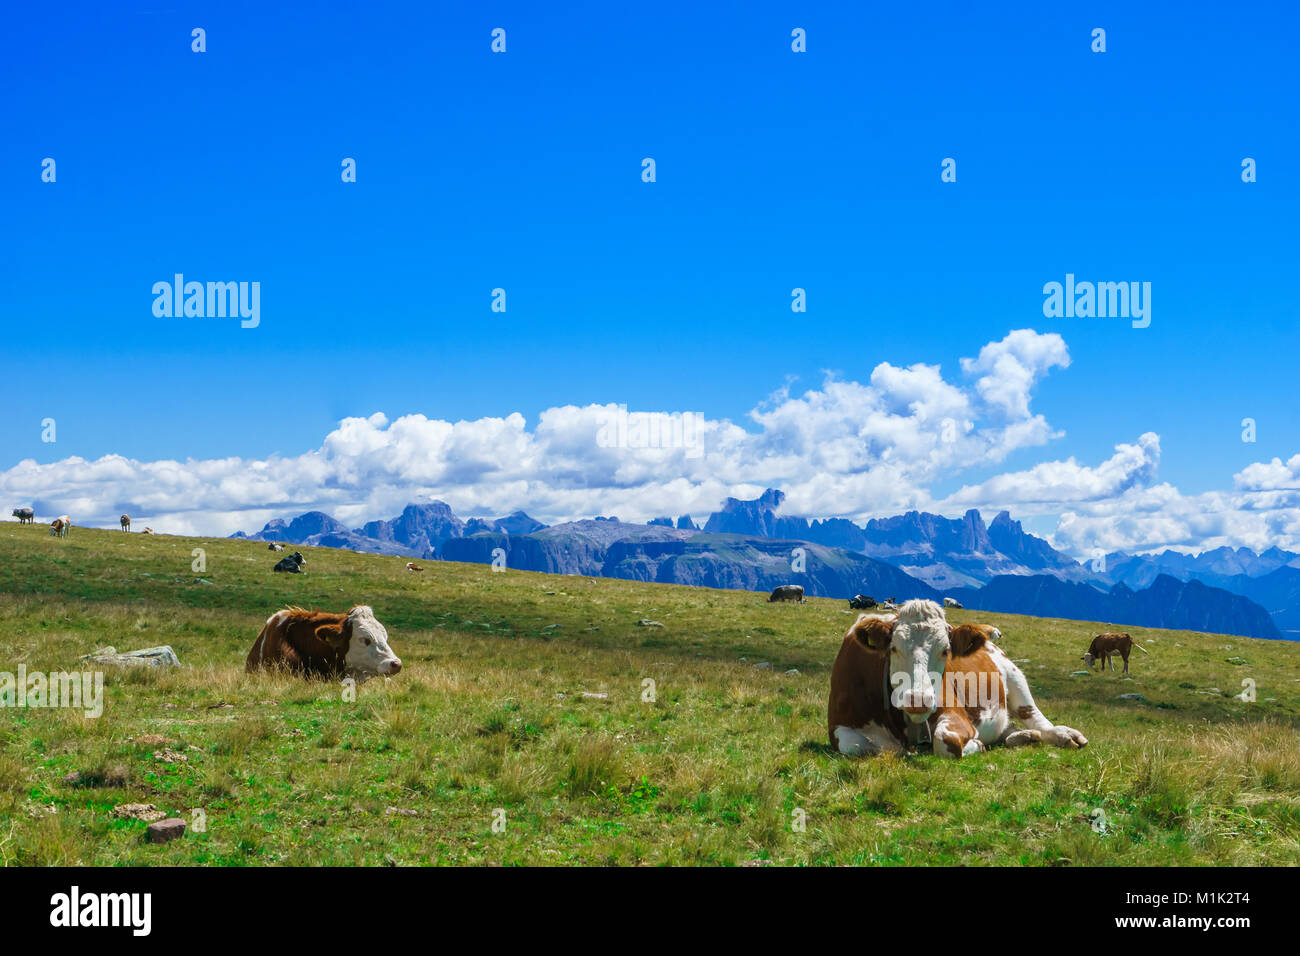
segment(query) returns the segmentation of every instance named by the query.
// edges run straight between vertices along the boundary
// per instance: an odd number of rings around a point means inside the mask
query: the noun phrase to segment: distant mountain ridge
[[[633,525],[605,515],[548,527],[520,510],[500,518],[459,518],[444,501],[409,505],[394,519],[372,521],[352,530],[319,510],[269,522],[260,532],[231,536],[436,560],[491,563],[501,556],[512,569],[765,591],[780,584],[801,583],[809,596],[848,597],[861,592],[881,600],[954,596],[969,608],[1279,638],[1277,625],[1252,597],[1213,584],[1157,574],[1138,589],[1091,571],[1030,533],[1003,511],[988,526],[973,508],[958,519],[915,511],[858,525],[842,518],[812,520],[779,514],[785,495],[770,488],[754,500],[727,498],[699,529],[690,514]],[[1253,569],[1273,564],[1286,574],[1247,582],[1267,602],[1300,607],[1300,568],[1287,568],[1282,551],[1262,562],[1237,559]],[[1131,565],[1134,576],[1147,573],[1139,560]],[[1124,554],[1115,567],[1130,567]]]
[[[1181,581],[1168,575],[1159,575],[1147,589],[1136,591],[1119,582],[1108,593],[1083,582],[1064,581],[1051,575],[999,576],[980,589],[962,588],[950,593],[967,608],[1057,618],[1110,622],[1116,626],[1135,626],[1223,633],[1274,639],[1284,637],[1267,610],[1251,599],[1195,581]]]

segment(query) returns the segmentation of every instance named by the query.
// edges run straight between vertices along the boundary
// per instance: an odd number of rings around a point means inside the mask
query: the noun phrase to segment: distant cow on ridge
[[[804,598],[804,588],[799,585],[783,585],[774,588],[769,597],[768,603],[792,601],[798,603],[805,603]]]
[[[1095,661],[1100,659],[1102,672],[1109,661],[1111,671],[1114,672],[1113,655],[1119,653],[1123,661],[1123,673],[1129,673],[1129,658],[1131,647],[1135,646],[1145,654],[1150,654],[1144,647],[1134,641],[1128,633],[1103,633],[1094,637],[1086,654],[1081,658],[1091,671]]]
[[[50,535],[65,538],[69,536],[71,521],[69,515],[62,515],[54,520],[50,526]]]
[[[849,600],[849,609],[868,610],[877,606],[876,599],[859,594]]]
[[[16,508],[12,511],[12,515],[18,518],[21,524],[29,524],[34,523],[34,511],[31,507]]]
[[[120,518],[120,522],[121,530],[125,532],[130,532],[131,520],[129,514],[123,514]]]
[[[294,552],[293,554],[281,559],[274,567],[273,571],[278,572],[301,573],[301,566],[306,563],[300,552]]]

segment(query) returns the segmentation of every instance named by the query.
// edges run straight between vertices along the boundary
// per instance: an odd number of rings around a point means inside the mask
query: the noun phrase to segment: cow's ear
[[[981,628],[972,624],[963,624],[950,630],[950,652],[953,657],[963,657],[973,652],[985,644],[986,636]]]
[[[892,638],[892,632],[897,619],[882,619],[864,615],[853,625],[852,632],[856,640],[870,648],[878,651],[887,649]]]
[[[322,624],[315,629],[315,636],[324,643],[334,647],[338,647],[346,645],[350,630],[350,624],[346,621],[341,624]]]

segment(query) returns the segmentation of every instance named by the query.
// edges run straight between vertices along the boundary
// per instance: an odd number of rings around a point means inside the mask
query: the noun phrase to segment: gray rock
[[[129,652],[117,653],[114,647],[105,647],[80,658],[94,663],[123,666],[179,666],[180,663],[173,649],[168,644]]]
[[[642,619],[637,622],[637,626],[648,627],[663,627],[663,623],[648,619]]]
[[[798,676],[801,672],[796,668],[791,668],[784,671],[784,674],[788,676]]]
[[[1071,672],[1070,676],[1088,676],[1091,672],[1087,670],[1080,670]]]
[[[179,838],[184,835],[186,828],[185,820],[178,818],[168,818],[149,825],[146,830],[146,838],[148,842],[157,844],[169,842]]]
[[[1118,695],[1116,699],[1121,700],[1130,700],[1145,703],[1146,699],[1143,695],[1136,693],[1128,693],[1126,694]]]

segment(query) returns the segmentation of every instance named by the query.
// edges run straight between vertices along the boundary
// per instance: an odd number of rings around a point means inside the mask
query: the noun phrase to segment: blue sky
[[[1095,4],[866,7],[860,4],[607,4],[341,5],[267,11],[254,4],[151,4],[116,13],[97,5],[13,10],[0,42],[5,82],[0,180],[9,244],[0,266],[7,371],[0,385],[0,467],[118,454],[141,461],[301,455],[349,416],[418,414],[449,421],[521,413],[532,426],[545,408],[613,402],[644,410],[689,410],[754,429],[747,413],[792,377],[792,394],[822,385],[824,370],[864,383],[880,363],[940,365],[946,378],[960,380],[959,361],[1018,328],[1061,334],[1072,362],[1036,382],[1032,408],[1065,436],[927,483],[936,499],[995,474],[1069,456],[1095,464],[1148,431],[1160,435],[1159,479],[1190,495],[1231,487],[1236,471],[1300,452],[1295,403],[1297,217],[1296,12],[1289,4],[1233,6]],[[1042,285],[1070,271],[1082,279],[1151,281],[1154,321],[1139,331],[1121,319],[1044,319]],[[194,280],[260,280],[262,324],[153,317],[151,285],[179,271]],[[790,313],[790,289],[807,288],[808,314]],[[342,157],[358,160],[358,183],[340,182]],[[507,29],[507,54],[489,52],[492,28]],[[489,311],[492,288],[507,289],[508,313]],[[1240,161],[1257,159],[1259,182],[1241,183]],[[957,159],[958,182],[940,183],[942,158]],[[790,52],[792,28],[807,30],[808,53]],[[1241,442],[1241,418],[1257,419],[1258,442]],[[190,52],[192,27],[207,30],[207,53]],[[57,183],[40,182],[40,161],[57,159]],[[1107,30],[1107,52],[1090,52],[1092,28]],[[45,417],[57,419],[58,442],[40,442]],[[645,156],[657,160],[657,183],[640,181]]]

